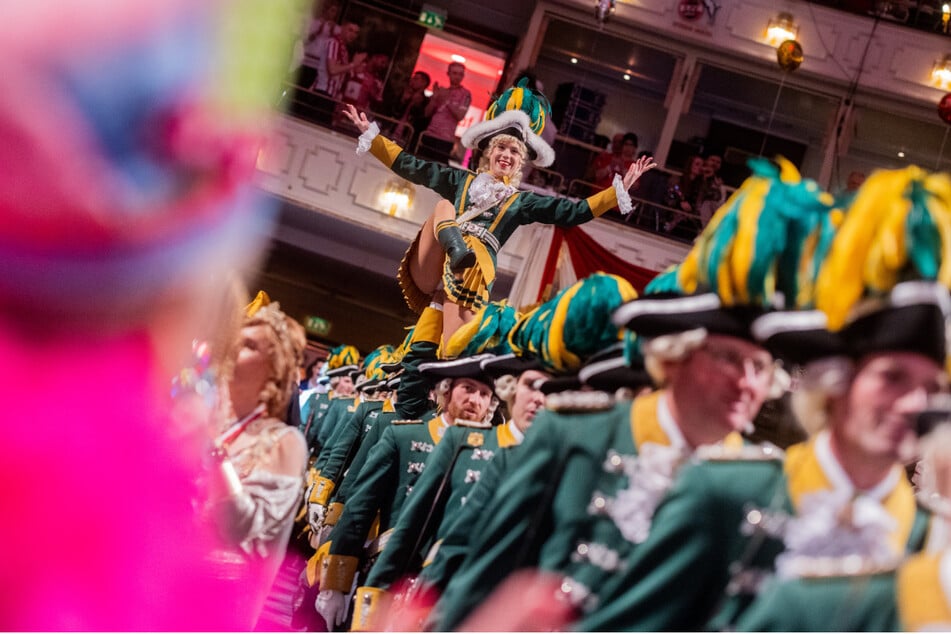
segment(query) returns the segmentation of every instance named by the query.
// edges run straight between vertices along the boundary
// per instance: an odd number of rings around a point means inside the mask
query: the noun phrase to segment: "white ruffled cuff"
[[[366,153],[369,149],[373,140],[380,132],[380,128],[376,122],[371,122],[369,128],[359,136],[356,152],[359,155]]]
[[[629,214],[633,209],[633,205],[632,200],[627,190],[624,186],[622,178],[619,174],[615,174],[612,184],[615,190],[618,202],[618,208],[623,215]]]

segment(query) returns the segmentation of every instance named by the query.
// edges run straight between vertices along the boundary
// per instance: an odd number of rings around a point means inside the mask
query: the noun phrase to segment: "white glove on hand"
[[[347,605],[346,596],[341,592],[333,590],[322,590],[319,593],[315,602],[316,611],[320,614],[329,628],[337,627],[343,624],[347,615]]]
[[[311,503],[308,506],[308,522],[314,534],[318,534],[322,528],[327,508],[321,504]]]

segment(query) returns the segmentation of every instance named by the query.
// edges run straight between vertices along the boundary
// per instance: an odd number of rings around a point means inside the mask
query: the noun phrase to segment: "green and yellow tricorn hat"
[[[359,350],[355,346],[349,345],[340,345],[331,350],[327,360],[327,376],[332,378],[346,375],[355,371],[359,370],[360,358]]]
[[[461,139],[465,147],[485,150],[491,138],[499,134],[508,134],[517,138],[524,142],[528,150],[529,159],[535,166],[548,167],[554,162],[555,154],[551,146],[539,136],[552,116],[549,100],[541,93],[527,87],[527,79],[523,78],[518,84],[505,91],[488,108],[483,121],[472,125],[466,130]]]

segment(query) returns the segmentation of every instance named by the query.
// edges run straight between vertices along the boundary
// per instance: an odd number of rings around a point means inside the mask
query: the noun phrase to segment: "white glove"
[[[322,616],[329,629],[343,624],[347,615],[347,605],[346,596],[341,592],[333,590],[322,590],[319,593],[315,602],[316,611]]]
[[[323,524],[327,508],[321,504],[311,503],[308,506],[308,522],[314,534],[318,534],[323,526]]]

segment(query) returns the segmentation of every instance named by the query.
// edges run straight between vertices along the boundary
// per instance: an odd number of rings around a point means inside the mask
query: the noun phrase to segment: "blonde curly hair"
[[[273,302],[261,308],[252,315],[245,318],[242,327],[263,325],[268,327],[268,331],[272,344],[271,366],[272,374],[259,395],[259,402],[266,404],[269,416],[283,420],[285,419],[293,388],[298,376],[298,368],[302,364],[304,351],[306,347],[306,337],[304,329],[298,322],[281,311],[278,303]]]
[[[519,150],[520,161],[515,170],[509,182],[510,186],[517,187],[521,181],[522,171],[527,155],[527,148],[524,142],[516,137],[506,134],[498,134],[491,138],[487,146],[480,156],[478,169],[478,173],[490,171],[489,159],[489,155],[494,148],[504,141],[507,142],[513,142],[518,146]]]

